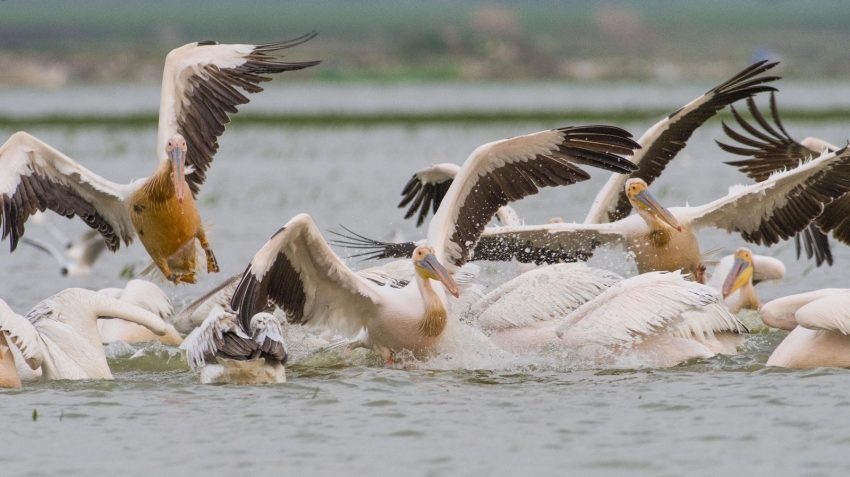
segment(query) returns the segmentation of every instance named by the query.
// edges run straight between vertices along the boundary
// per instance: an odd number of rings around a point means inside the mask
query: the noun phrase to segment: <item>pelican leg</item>
[[[208,269],[208,273],[219,273],[219,266],[217,265],[217,261],[215,257],[210,244],[206,238],[203,229],[197,238],[200,242],[202,247],[205,252],[207,260]]]

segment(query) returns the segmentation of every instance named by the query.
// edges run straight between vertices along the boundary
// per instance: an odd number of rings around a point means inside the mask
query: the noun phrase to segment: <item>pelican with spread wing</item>
[[[499,208],[511,202],[536,193],[543,187],[573,184],[591,177],[577,165],[588,165],[612,171],[631,172],[636,167],[620,155],[630,155],[638,146],[623,129],[607,126],[587,126],[554,129],[486,144],[476,149],[460,169],[430,224],[426,243],[415,248],[412,255],[415,280],[400,288],[382,286],[350,270],[332,251],[309,216],[302,214],[293,218],[263,246],[250,263],[234,293],[231,308],[237,311],[245,329],[250,318],[270,301],[284,310],[290,323],[323,326],[352,338],[365,328],[369,341],[389,363],[394,352],[403,349],[418,351],[434,348],[449,325],[445,290],[456,296],[460,293],[453,277],[468,260],[482,232]],[[442,286],[432,286],[433,281],[441,282]]]
[[[585,220],[586,223],[606,223],[625,218],[630,214],[632,206],[622,190],[627,179],[638,178],[650,184],[659,176],[674,157],[683,149],[695,130],[727,105],[763,92],[775,91],[774,87],[767,84],[781,78],[763,74],[778,64],[762,61],[749,66],[730,78],[661,120],[646,131],[637,142],[642,146],[631,160],[640,168],[629,174],[614,174],[597,195]],[[421,226],[431,209],[436,212],[459,168],[456,164],[444,163],[424,168],[413,175],[402,191],[403,198],[398,207],[410,206],[404,218],[409,218],[418,213],[417,226]]]
[[[174,50],[167,56],[163,76],[156,152],[160,162],[153,176],[126,184],[117,184],[98,176],[55,149],[25,132],[14,133],[0,149],[0,222],[3,238],[9,238],[12,252],[16,248],[28,217],[37,211],[51,210],[70,218],[78,215],[92,228],[98,230],[110,251],[118,250],[122,242],[127,246],[138,236],[154,263],[167,279],[175,283],[194,283],[202,266],[196,259],[196,248],[199,244],[206,256],[206,271],[217,272],[218,267],[194,200],[203,182],[230,114],[237,113],[236,106],[247,103],[248,99],[238,88],[250,93],[262,91],[258,84],[270,80],[267,74],[303,69],[319,62],[282,62],[277,51],[298,45],[315,36],[311,34],[293,40],[263,45],[222,45],[211,42],[192,43]]]
[[[701,206],[665,208],[649,193],[645,183],[639,179],[630,179],[626,184],[626,192],[638,214],[608,224],[549,224],[545,225],[489,228],[484,231],[481,240],[495,241],[510,249],[529,247],[548,248],[573,253],[580,250],[589,255],[599,245],[620,245],[632,252],[639,272],[682,270],[693,274],[697,281],[703,283],[705,269],[695,233],[702,228],[712,227],[740,234],[745,241],[768,246],[790,238],[804,229],[823,212],[824,206],[850,191],[850,151],[844,148],[835,152],[827,153],[792,170],[775,174],[765,181],[747,186],[734,186],[726,196]]]

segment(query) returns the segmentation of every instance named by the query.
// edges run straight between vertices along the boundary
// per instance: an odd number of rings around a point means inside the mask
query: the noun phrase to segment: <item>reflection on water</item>
[[[558,351],[520,357],[471,344],[464,352],[399,369],[386,369],[374,354],[360,350],[348,356],[307,352],[295,353],[286,385],[260,387],[200,386],[177,349],[159,346],[110,349],[115,382],[52,382],[0,393],[9,437],[0,452],[3,468],[16,475],[91,475],[92,469],[118,476],[169,472],[213,475],[256,474],[283,469],[315,475],[357,475],[381,473],[444,475],[472,474],[713,475],[757,468],[762,473],[826,475],[848,470],[845,448],[850,432],[835,416],[848,406],[846,370],[784,371],[761,366],[783,333],[774,331],[751,336],[743,355],[692,361],[671,370],[639,369],[586,369]],[[297,213],[308,212],[324,232],[342,224],[381,239],[400,231],[413,240],[424,236],[396,208],[400,190],[413,171],[428,164],[461,160],[479,144],[556,125],[526,124],[316,129],[236,126],[229,129],[198,199],[223,273],[201,277],[199,286],[165,287],[178,306],[241,269],[272,233]],[[96,288],[120,285],[119,272],[127,264],[143,265],[145,253],[139,244],[105,257],[90,277],[63,279],[50,259],[22,245],[13,255],[0,250],[0,296],[21,314],[47,296],[69,286]],[[148,174],[155,168],[155,130],[57,129],[29,131],[101,175],[125,182]],[[719,123],[708,123],[654,186],[656,196],[667,205],[700,204],[724,194],[729,185],[747,180],[734,169],[719,163],[729,158],[712,141],[721,138]],[[795,258],[792,244],[752,249],[785,260],[789,276],[781,283],[758,286],[763,299],[847,282],[848,248],[835,243],[836,267],[817,269]],[[555,217],[580,221],[608,173],[592,170],[591,182],[545,191],[516,205],[529,224]],[[817,135],[837,144],[846,137],[847,123],[801,124],[786,124],[792,136]],[[699,234],[703,250],[725,245],[729,254],[743,243],[738,236],[707,230]],[[617,252],[598,253],[592,263],[629,275],[634,267]],[[481,281],[490,287],[511,277],[512,265],[483,264]],[[71,234],[85,229],[80,221],[55,220]],[[639,136],[648,123],[620,124]],[[43,237],[47,232],[29,223],[26,234]]]

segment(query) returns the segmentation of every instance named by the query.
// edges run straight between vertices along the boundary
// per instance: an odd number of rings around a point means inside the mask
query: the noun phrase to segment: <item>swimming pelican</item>
[[[684,280],[680,273],[653,272],[624,280],[614,273],[590,268],[583,264],[558,264],[521,275],[490,293],[473,306],[479,325],[497,346],[513,351],[538,350],[546,346],[559,345],[577,352],[581,358],[597,365],[611,364],[628,357],[639,359],[642,366],[669,367],[694,357],[710,357],[719,352],[734,353],[736,348],[720,336],[726,334],[739,335],[747,330],[720,304],[720,296],[708,287]]]
[[[750,157],[750,159],[726,162],[757,181],[763,181],[773,173],[796,167],[801,161],[816,157],[825,151],[831,152],[840,148],[820,139],[809,137],[800,142],[795,141],[786,131],[779,117],[774,94],[770,94],[770,108],[774,126],[769,125],[751,97],[747,101],[748,109],[761,129],[743,119],[733,107],[732,112],[736,122],[753,137],[745,136],[723,123],[724,132],[732,139],[745,147],[734,146],[717,141],[718,145],[724,150],[731,153]],[[845,223],[850,209],[850,197],[845,196],[826,206],[823,214],[802,233],[804,247],[808,258],[815,257],[817,267],[825,262],[831,266],[834,262],[826,232],[833,231],[835,237],[844,243],[850,243],[850,222]],[[795,242],[797,257],[801,255],[801,244],[800,235],[796,235]]]
[[[570,184],[590,178],[577,164],[629,172],[635,166],[616,154],[630,154],[637,146],[623,129],[607,126],[587,126],[554,129],[486,144],[476,149],[462,166],[430,224],[426,244],[415,249],[412,255],[415,282],[401,288],[383,287],[351,271],[331,250],[308,215],[302,214],[293,218],[264,245],[249,264],[233,297],[231,308],[238,311],[243,327],[247,328],[249,319],[270,301],[284,310],[290,323],[323,326],[352,338],[365,328],[371,344],[391,363],[394,351],[405,349],[417,352],[434,348],[448,325],[444,287],[432,287],[431,280],[440,281],[451,294],[458,296],[458,287],[452,275],[467,262],[481,233],[499,207],[537,192],[542,187]]]
[[[164,322],[156,315],[133,305],[120,301],[105,294],[77,288],[68,288],[42,301],[29,311],[26,317],[33,332],[37,334],[36,345],[28,344],[12,351],[14,355],[17,351],[26,359],[14,359],[19,375],[26,381],[36,378],[47,379],[112,379],[97,326],[97,318],[110,318],[126,320],[143,325],[155,333],[165,334]],[[30,369],[33,364],[28,356],[37,344],[42,356],[40,373],[35,373]]]
[[[721,290],[726,304],[735,315],[744,309],[759,311],[761,304],[755,291],[754,285],[767,280],[776,281],[782,279],[785,273],[785,267],[783,263],[775,258],[753,254],[748,248],[742,247],[737,250],[735,254],[724,257],[715,269],[709,285],[716,289]]]
[[[171,320],[177,331],[186,334],[190,333],[204,322],[208,318],[215,307],[219,307],[225,310],[229,310],[229,305],[237,285],[242,276],[241,272],[227,279],[203,295],[184,307],[179,313],[174,316]],[[273,311],[273,307],[268,310]]]
[[[612,272],[579,264],[557,264],[520,275],[487,294],[474,304],[469,315],[496,345],[511,351],[529,351],[560,343],[556,331],[571,319],[573,313],[585,306],[595,309],[601,307],[613,297],[602,295],[614,286],[619,286],[623,295],[619,299],[625,304],[633,300],[628,313],[619,316],[625,323],[616,326],[638,326],[635,315],[650,319],[650,312],[644,308],[654,306],[659,311],[683,297],[676,289],[695,291],[706,296],[706,305],[693,312],[682,312],[682,323],[659,332],[673,335],[658,339],[669,343],[670,349],[659,355],[670,352],[669,356],[681,356],[684,348],[689,353],[699,350],[694,356],[707,357],[717,353],[734,354],[742,341],[742,333],[747,330],[718,304],[720,299],[715,292],[707,292],[705,288],[694,284],[688,285],[679,278],[656,273],[646,279],[626,280]],[[699,344],[679,343],[679,339],[692,340]],[[600,314],[590,320],[603,320]],[[678,362],[678,357],[670,362]]]
[[[625,183],[629,178],[639,178],[650,184],[662,173],[666,166],[684,147],[695,130],[727,105],[762,92],[775,91],[774,87],[765,84],[781,78],[774,76],[759,76],[779,64],[762,61],[749,66],[730,78],[661,120],[646,131],[638,141],[641,147],[631,160],[641,168],[629,174],[614,174],[597,195],[586,218],[585,223],[605,223],[628,217],[632,207],[622,190]],[[422,169],[413,175],[402,191],[403,200],[397,206],[401,208],[411,204],[404,218],[411,218],[418,210],[417,227],[422,225],[431,207],[435,213],[459,168],[455,164],[443,163]]]
[[[201,368],[200,377],[201,383],[236,384],[262,384],[286,382],[285,369],[287,354],[280,322],[270,313],[258,313],[250,319],[250,329],[243,329],[238,317],[216,305],[202,324],[189,334],[181,347],[185,349],[190,366],[194,369]]]
[[[770,326],[779,327],[786,329],[791,328],[790,332],[774,351],[765,365],[800,369],[816,367],[850,367],[850,290],[842,289],[825,289],[819,291],[789,296],[772,301],[764,305],[761,312],[763,321]]]
[[[37,332],[25,318],[14,313],[4,301],[0,299],[0,388],[18,388],[23,385],[17,368],[26,366],[33,370],[38,369],[42,364],[43,356]]]
[[[91,227],[100,233],[111,251],[117,251],[122,241],[128,246],[137,235],[159,270],[173,283],[196,283],[196,275],[203,267],[196,260],[196,240],[205,253],[208,272],[218,272],[218,267],[194,201],[218,146],[217,141],[236,106],[249,101],[236,87],[251,93],[262,91],[257,83],[270,80],[265,74],[304,69],[318,62],[291,63],[279,61],[276,51],[292,47],[312,38],[312,34],[294,40],[262,45],[220,45],[213,42],[192,43],[174,50],[167,56],[163,76],[157,146],[159,165],[151,178],[138,180],[126,185],[113,183],[96,175],[53,148],[25,132],[14,133],[0,149],[0,220],[3,238],[9,237],[11,250],[15,250],[27,218],[37,210],[49,209],[70,218],[77,214]]]
[[[117,319],[99,319],[97,325],[101,338],[104,343],[119,341],[130,343],[156,341],[171,345],[179,345],[183,340],[173,325],[168,322],[174,312],[174,308],[169,298],[159,287],[149,281],[136,279],[128,282],[124,289],[119,289],[117,296],[109,295],[126,303],[136,306],[159,316],[165,323],[165,334],[157,335],[144,326],[128,321]],[[102,293],[115,289],[99,290]]]

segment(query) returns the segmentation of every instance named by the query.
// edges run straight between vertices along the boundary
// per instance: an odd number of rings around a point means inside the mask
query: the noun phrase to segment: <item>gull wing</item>
[[[2,238],[10,238],[10,247],[13,252],[25,230],[24,225],[27,219],[37,211],[51,210],[68,218],[78,215],[90,227],[98,231],[111,251],[117,251],[122,241],[128,246],[136,235],[124,202],[142,181],[137,181],[129,185],[116,184],[93,173],[55,149],[25,132],[19,132],[12,135],[0,148],[0,224],[2,228]]]
[[[285,62],[277,52],[303,43],[314,37],[315,32],[301,37],[281,42],[258,45],[224,44],[208,41],[191,43],[170,52],[167,56],[163,73],[157,151],[160,160],[167,160],[165,151],[167,140],[179,132],[185,139],[188,147],[186,166],[192,166],[192,171],[184,176],[195,197],[218,148],[218,138],[230,121],[229,115],[238,112],[236,106],[248,103],[249,99],[236,88],[255,94],[264,90],[258,84],[272,79],[264,75],[303,69],[320,63],[319,61],[301,62]]]

